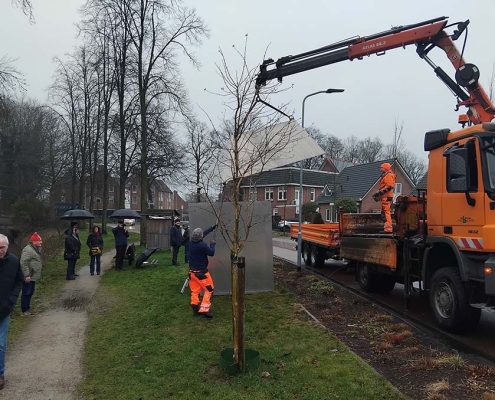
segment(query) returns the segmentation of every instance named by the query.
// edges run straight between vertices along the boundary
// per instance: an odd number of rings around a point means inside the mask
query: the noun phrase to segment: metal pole
[[[300,163],[299,201],[298,202],[299,209],[298,222],[298,235],[297,258],[297,271],[301,271],[301,265],[302,243],[302,234],[301,230],[302,222],[302,202],[303,180],[303,160],[301,160]],[[344,92],[344,89],[327,89],[327,90],[315,92],[308,95],[303,99],[302,106],[302,128],[304,128],[304,120],[305,102],[307,98],[318,94],[327,93],[327,94],[334,93],[339,93]]]

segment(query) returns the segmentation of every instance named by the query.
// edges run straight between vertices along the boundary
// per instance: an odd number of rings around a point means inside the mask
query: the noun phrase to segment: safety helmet
[[[381,165],[381,169],[382,168],[386,170],[389,171],[391,170],[391,166],[390,163],[384,163]]]

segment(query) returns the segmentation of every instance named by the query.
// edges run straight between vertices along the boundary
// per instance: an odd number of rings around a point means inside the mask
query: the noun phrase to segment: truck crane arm
[[[414,44],[417,46],[417,54],[429,64],[440,79],[455,95],[458,99],[457,109],[461,106],[468,106],[468,115],[470,122],[476,124],[484,122],[489,122],[495,117],[495,108],[489,97],[479,83],[479,70],[475,65],[466,63],[454,43],[468,27],[469,20],[448,26],[447,16],[433,19],[409,25],[394,27],[389,30],[369,36],[351,38],[317,49],[293,56],[282,57],[275,62],[273,59],[263,60],[256,82],[257,87],[264,85],[269,81],[275,79],[281,82],[284,77],[328,65],[348,60],[361,59],[372,54],[383,55],[385,51]],[[435,65],[428,56],[429,51],[436,47],[441,48],[446,54],[456,71],[455,81],[440,67]],[[444,29],[453,26],[458,27],[450,36]]]

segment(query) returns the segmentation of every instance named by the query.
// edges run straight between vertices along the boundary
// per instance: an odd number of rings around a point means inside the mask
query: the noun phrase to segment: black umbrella
[[[109,217],[109,218],[114,219],[141,219],[141,215],[135,211],[130,209],[119,209],[112,213]]]
[[[157,248],[149,248],[142,252],[136,261],[135,265],[137,269],[138,268],[155,252],[159,249]]]
[[[65,220],[81,220],[92,219],[96,217],[91,213],[85,210],[77,209],[73,209],[75,210],[70,210],[64,213],[60,218],[60,219]]]

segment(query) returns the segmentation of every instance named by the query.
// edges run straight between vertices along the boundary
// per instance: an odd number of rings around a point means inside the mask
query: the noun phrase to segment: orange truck
[[[369,291],[389,291],[398,283],[403,284],[407,304],[413,291],[426,292],[429,297],[430,306],[439,325],[447,330],[456,331],[472,329],[477,325],[483,308],[495,310],[495,122],[495,107],[479,83],[479,70],[475,65],[466,63],[454,43],[465,31],[470,21],[448,24],[446,16],[416,24],[396,27],[388,31],[365,37],[357,37],[294,56],[284,57],[276,61],[266,59],[261,66],[256,85],[264,85],[268,81],[338,62],[357,59],[414,44],[418,55],[429,64],[440,79],[457,96],[457,110],[462,106],[467,107],[467,114],[458,116],[462,126],[461,130],[438,129],[427,132],[424,137],[424,150],[429,153],[427,189],[416,196],[399,196],[394,205],[394,234],[380,234],[383,225],[380,214],[340,214],[338,230],[334,224],[306,225],[301,230],[302,252],[306,264],[321,265],[328,256],[346,259],[356,267],[356,276],[362,289]],[[455,69],[455,81],[429,59],[428,54],[434,47],[443,50]],[[454,33],[447,33],[447,28],[452,28]]]
[[[340,259],[340,232],[338,223],[332,223],[330,224],[305,224],[301,225],[302,239],[301,255],[306,265],[310,265],[318,267],[323,266],[326,259]],[[298,232],[299,228],[297,224],[290,226],[290,235],[293,240],[298,240]]]

